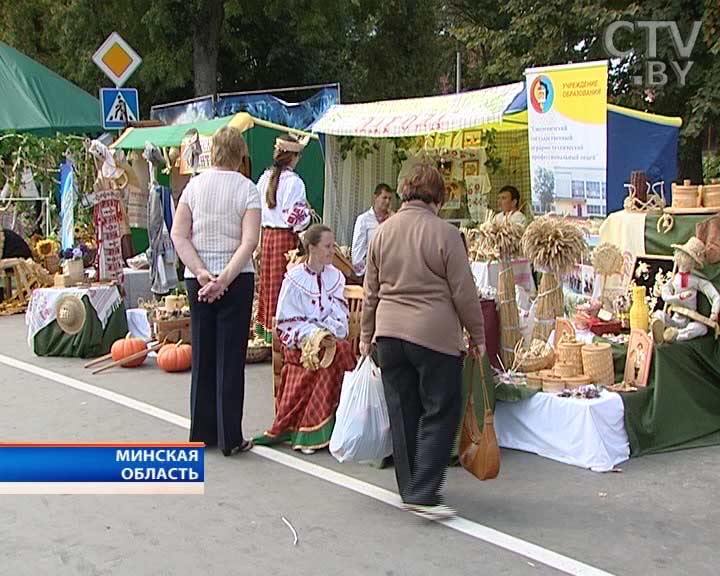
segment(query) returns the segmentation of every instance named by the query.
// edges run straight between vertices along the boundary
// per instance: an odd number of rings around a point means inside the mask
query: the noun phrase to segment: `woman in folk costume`
[[[348,333],[348,308],[344,296],[345,279],[342,273],[331,264],[334,256],[334,237],[331,230],[324,225],[314,224],[303,234],[303,246],[308,254],[307,262],[288,271],[282,284],[276,314],[277,329],[282,343],[284,361],[279,388],[276,392],[276,413],[273,425],[265,434],[255,439],[256,444],[272,444],[289,441],[293,448],[308,454],[328,445],[334,425],[334,417],[339,401],[344,372],[354,369],[355,359],[348,341],[344,340]]]
[[[306,194],[305,184],[294,170],[308,141],[308,137],[300,139],[292,135],[285,135],[276,139],[272,167],[265,171],[260,178],[257,185],[262,204],[262,228],[260,274],[260,289],[255,331],[268,342],[271,342],[272,319],[275,313],[279,294],[287,263],[285,255],[288,251],[296,249],[298,244],[298,233],[307,227],[311,220],[311,213]]]

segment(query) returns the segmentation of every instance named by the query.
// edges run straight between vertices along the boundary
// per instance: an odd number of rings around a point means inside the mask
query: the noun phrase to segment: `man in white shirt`
[[[365,272],[368,248],[377,227],[391,215],[390,208],[394,194],[392,190],[387,184],[381,183],[376,186],[374,193],[373,203],[369,210],[360,214],[357,218],[355,223],[351,253],[353,266],[358,276],[363,276]]]
[[[519,208],[520,200],[520,194],[517,188],[510,185],[505,185],[500,191],[498,195],[498,204],[499,212],[495,217],[495,221],[500,221],[508,217],[512,223],[525,227],[526,223],[526,218]]]

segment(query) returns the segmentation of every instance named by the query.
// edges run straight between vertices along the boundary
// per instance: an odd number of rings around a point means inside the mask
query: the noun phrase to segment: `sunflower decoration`
[[[53,239],[49,238],[43,238],[38,241],[35,246],[36,251],[38,255],[42,258],[49,256],[56,253],[58,249],[57,244]]]

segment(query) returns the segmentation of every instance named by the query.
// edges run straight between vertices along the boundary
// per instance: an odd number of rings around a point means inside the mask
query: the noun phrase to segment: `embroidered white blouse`
[[[290,348],[299,348],[304,338],[308,337],[317,329],[329,330],[336,338],[341,339],[347,337],[349,310],[344,296],[345,278],[339,270],[331,265],[325,266],[321,274],[317,274],[304,264],[295,267],[286,273],[281,288],[276,313],[277,327],[282,344]]]
[[[270,209],[267,204],[266,197],[266,192],[270,181],[271,171],[267,170],[263,173],[258,181],[257,186],[260,195],[262,206],[262,227],[293,229],[296,233],[303,230],[310,224],[311,218],[310,206],[307,200],[305,185],[303,181],[294,171],[287,169],[280,174],[276,198],[277,202],[275,208]]]

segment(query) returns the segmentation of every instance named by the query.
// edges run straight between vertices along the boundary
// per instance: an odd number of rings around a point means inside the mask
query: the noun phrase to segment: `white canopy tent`
[[[355,217],[370,206],[373,189],[378,183],[384,182],[395,188],[401,165],[394,159],[395,143],[393,139],[450,133],[477,127],[507,129],[513,122],[506,117],[515,99],[524,91],[524,84],[519,82],[511,84],[457,94],[356,104],[341,104],[333,106],[312,128],[313,132],[326,134],[324,209],[323,220],[333,228],[340,244],[350,244]],[[359,154],[350,149],[348,138],[369,139],[371,146],[366,148],[367,153]],[[524,123],[514,129],[528,130]]]

